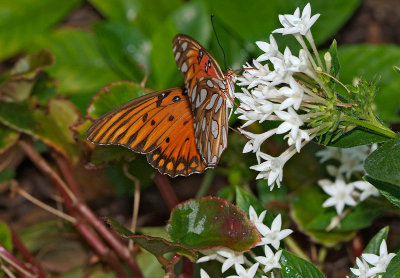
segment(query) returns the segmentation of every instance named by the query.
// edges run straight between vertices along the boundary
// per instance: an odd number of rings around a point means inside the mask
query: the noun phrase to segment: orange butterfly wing
[[[175,59],[184,79],[185,84],[189,91],[189,97],[193,113],[196,142],[197,147],[205,164],[212,167],[216,165],[227,146],[228,120],[229,116],[226,96],[225,94],[230,88],[229,82],[221,70],[218,64],[212,56],[198,43],[193,39],[185,35],[180,34],[175,37],[173,41],[173,48]]]
[[[93,143],[104,145],[121,145],[127,147],[136,152],[142,153],[146,153],[149,163],[162,173],[166,173],[173,177],[179,175],[188,175],[204,171],[206,167],[202,161],[195,142],[192,113],[186,89],[180,87],[159,91],[137,98],[111,111],[95,121],[89,128],[87,132],[87,139]]]

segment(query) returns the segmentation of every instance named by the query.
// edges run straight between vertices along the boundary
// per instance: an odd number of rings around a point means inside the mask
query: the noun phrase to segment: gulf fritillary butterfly
[[[215,59],[195,40],[185,35],[180,34],[173,39],[173,50],[175,59],[184,79],[185,87],[178,87],[154,92],[135,99],[111,111],[95,121],[89,128],[87,132],[87,139],[93,143],[103,145],[122,145],[136,152],[147,154],[148,162],[162,173],[168,174],[172,177],[180,175],[187,176],[193,173],[200,173],[209,168],[215,167],[227,145],[228,121],[229,117],[228,109],[233,107],[232,102],[234,89],[233,70],[224,75]]]

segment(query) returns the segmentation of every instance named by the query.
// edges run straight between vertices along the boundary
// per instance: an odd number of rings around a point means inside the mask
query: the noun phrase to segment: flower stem
[[[379,135],[385,136],[389,138],[393,139],[396,137],[396,133],[391,130],[387,128],[379,127],[375,125],[372,123],[360,120],[347,116],[343,116],[341,120],[346,121],[354,124],[358,126],[372,131],[378,134]]]

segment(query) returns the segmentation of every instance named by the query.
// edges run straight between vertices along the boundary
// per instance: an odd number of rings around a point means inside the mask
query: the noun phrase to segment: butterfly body
[[[93,143],[103,145],[121,145],[127,147],[136,152],[146,154],[149,163],[161,172],[174,177],[178,175],[188,176],[193,173],[200,173],[208,168],[215,167],[227,145],[228,122],[229,116],[228,109],[232,107],[232,102],[234,89],[232,72],[228,71],[227,75],[223,74],[218,64],[210,54],[196,41],[185,35],[177,35],[173,41],[173,50],[175,59],[184,79],[185,86],[154,92],[135,99],[111,111],[95,121],[89,128],[87,132],[87,139]]]

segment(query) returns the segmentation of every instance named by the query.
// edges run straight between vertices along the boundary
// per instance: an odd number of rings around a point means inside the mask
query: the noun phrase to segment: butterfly
[[[90,142],[101,145],[120,145],[128,148],[136,152],[146,154],[148,162],[161,173],[174,177],[179,175],[187,176],[193,173],[200,173],[209,168],[215,167],[227,145],[229,109],[233,107],[234,89],[234,73],[230,70],[224,75],[215,59],[197,42],[188,36],[180,34],[173,39],[173,51],[175,59],[184,79],[184,86],[153,92],[135,99],[109,112],[95,121],[89,128],[87,132],[87,138]]]

